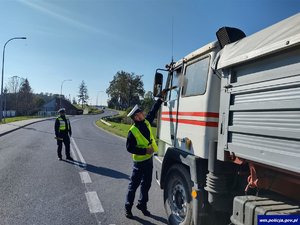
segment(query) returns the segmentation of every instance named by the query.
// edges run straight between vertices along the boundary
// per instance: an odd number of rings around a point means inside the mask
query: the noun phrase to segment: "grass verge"
[[[99,121],[96,121],[96,125],[101,128],[116,135],[126,138],[127,138],[128,131],[131,126],[131,125],[119,123],[112,122],[108,122],[112,125],[110,126],[109,126],[101,122],[101,120],[97,120]],[[156,128],[152,127],[152,130],[155,137],[156,132]]]
[[[123,123],[108,122],[112,125],[110,126],[109,126],[101,122],[101,120],[97,120],[99,121],[96,121],[96,125],[101,128],[107,131],[122,137],[126,138],[127,136],[128,131],[131,126],[132,125],[122,124]]]
[[[2,124],[9,123],[18,121],[32,119],[37,118],[41,118],[37,116],[18,116],[20,117],[15,117],[5,118],[5,122],[4,123],[4,118],[0,124]]]

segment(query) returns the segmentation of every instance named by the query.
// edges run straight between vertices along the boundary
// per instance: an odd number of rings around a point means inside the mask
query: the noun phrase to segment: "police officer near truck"
[[[66,159],[69,160],[73,161],[73,159],[70,155],[70,137],[72,134],[71,125],[69,120],[66,116],[66,112],[65,108],[62,108],[58,110],[59,115],[56,119],[55,124],[54,130],[55,128],[55,137],[57,140],[57,146],[58,146],[57,150],[58,160],[62,160],[62,146],[64,143],[65,149]]]
[[[150,189],[152,180],[153,163],[152,154],[158,151],[158,148],[153,135],[151,127],[151,124],[153,121],[157,112],[162,104],[164,95],[167,92],[163,90],[160,97],[152,107],[152,108],[145,118],[144,113],[137,104],[132,110],[131,110],[127,116],[131,118],[134,123],[129,130],[128,133],[126,145],[127,151],[132,154],[133,164],[133,169],[130,182],[128,188],[125,205],[125,216],[128,218],[133,219],[132,208],[134,202],[135,194],[137,189],[141,184],[140,190],[140,194],[137,206],[136,205],[137,209],[141,210],[146,217],[151,215],[147,208],[147,203],[149,199],[148,193]]]

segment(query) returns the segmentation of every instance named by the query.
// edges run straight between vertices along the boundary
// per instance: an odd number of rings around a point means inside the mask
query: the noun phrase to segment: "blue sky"
[[[152,90],[153,79],[156,68],[162,67],[171,61],[172,55],[175,61],[183,57],[192,51],[216,39],[215,33],[220,27],[227,26],[239,28],[249,35],[290,16],[300,12],[300,0],[294,0],[184,0],[28,0],[24,1],[12,0],[0,0],[0,44],[1,52],[6,41],[12,37],[25,36],[27,40],[13,40],[6,45],[5,60],[4,84],[6,84],[9,77],[16,76],[28,78],[34,93],[46,92],[59,94],[63,80],[72,79],[63,84],[63,94],[72,98],[77,96],[80,84],[83,79],[87,85],[90,98],[89,103],[95,104],[98,97],[98,103],[106,104],[107,95],[104,93],[116,73],[121,70],[143,76],[144,87],[146,91]]]

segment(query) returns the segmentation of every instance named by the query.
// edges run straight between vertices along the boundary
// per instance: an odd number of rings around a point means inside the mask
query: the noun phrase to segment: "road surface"
[[[124,217],[124,202],[132,165],[131,155],[125,149],[126,140],[108,133],[96,127],[95,121],[110,112],[108,111],[101,115],[86,116],[88,115],[70,117],[73,133],[71,140],[71,152],[75,161],[57,161],[56,142],[54,138],[54,120],[49,120],[33,124],[0,137],[0,225],[65,225],[69,224],[90,225],[118,225],[153,224],[158,225],[167,223],[163,207],[162,193],[155,181],[153,180],[148,208],[153,215],[146,217],[134,207],[133,212],[135,219],[131,220]],[[136,200],[139,196],[137,191]],[[65,157],[63,148],[63,159]]]

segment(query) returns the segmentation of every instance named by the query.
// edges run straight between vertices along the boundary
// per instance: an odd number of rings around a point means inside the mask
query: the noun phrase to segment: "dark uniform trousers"
[[[57,150],[57,154],[59,158],[62,158],[62,146],[64,142],[65,147],[65,151],[67,159],[69,156],[70,158],[70,139],[68,134],[64,134],[66,135],[62,135],[60,138],[64,139],[62,140],[57,140],[57,144],[58,146]]]
[[[134,202],[135,195],[136,191],[140,184],[141,184],[140,191],[140,196],[138,202],[138,203],[143,206],[147,206],[146,205],[149,199],[148,193],[150,189],[152,180],[153,163],[153,159],[151,157],[150,159],[140,162],[134,162],[133,166],[133,170],[130,183],[129,182],[128,193],[126,199],[125,207],[131,209]]]

